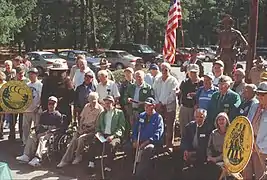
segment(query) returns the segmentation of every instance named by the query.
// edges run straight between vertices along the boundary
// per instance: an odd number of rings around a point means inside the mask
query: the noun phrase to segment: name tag
[[[224,104],[224,107],[229,107],[229,104]]]
[[[146,94],[147,92],[147,90],[143,90],[143,93]]]
[[[242,109],[240,109],[240,113],[243,114],[244,112],[244,110]]]
[[[211,98],[212,96],[212,94],[208,94],[208,97]]]
[[[200,134],[201,139],[203,137],[205,137],[205,134]]]

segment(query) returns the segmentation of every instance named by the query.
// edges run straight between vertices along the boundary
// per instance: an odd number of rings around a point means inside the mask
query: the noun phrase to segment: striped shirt
[[[199,107],[200,108],[208,110],[208,108],[211,98],[213,94],[214,93],[218,91],[218,88],[214,86],[213,85],[210,89],[206,90],[205,91],[204,86],[203,86],[199,88],[196,94],[196,100]]]

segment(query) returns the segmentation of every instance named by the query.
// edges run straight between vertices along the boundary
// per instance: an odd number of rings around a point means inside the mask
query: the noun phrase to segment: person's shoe
[[[57,168],[62,168],[67,165],[69,164],[63,161],[61,161],[57,166]]]
[[[82,156],[78,156],[73,160],[72,164],[75,165],[79,164],[82,160]]]
[[[16,157],[16,160],[22,161],[27,163],[31,160],[30,159],[27,155],[24,154],[21,156]]]
[[[34,167],[38,167],[41,166],[40,161],[40,159],[36,157],[32,159],[28,164]]]
[[[14,141],[15,139],[15,135],[9,135],[8,138],[9,141]]]
[[[94,168],[95,167],[95,163],[91,161],[89,161],[88,166],[88,168]]]
[[[0,138],[1,140],[5,138],[4,137],[2,133],[0,133]]]

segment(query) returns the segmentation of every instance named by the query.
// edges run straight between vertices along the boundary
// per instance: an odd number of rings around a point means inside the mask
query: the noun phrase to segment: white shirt
[[[164,81],[163,82],[162,77],[158,78],[155,82],[153,86],[153,91],[154,89],[156,103],[157,103],[161,102],[164,106],[165,104],[168,112],[174,110],[176,107],[177,98],[176,97],[176,91],[179,86],[179,84],[176,78],[172,76],[170,76]]]
[[[86,72],[91,72],[94,77],[93,84],[94,85],[95,85],[96,87],[97,83],[94,72],[88,67],[82,72],[80,71],[82,70],[78,69],[76,70],[73,78],[73,83],[76,91],[76,88],[82,84],[83,84],[84,80],[84,76]]]
[[[105,134],[109,134],[110,136],[111,132],[111,127],[112,119],[114,112],[114,110],[109,110],[105,115],[105,128],[104,132]]]
[[[217,77],[214,77],[213,84],[213,85],[218,86],[219,85],[219,81],[221,77],[221,76]]]
[[[107,97],[109,95],[113,96],[115,98],[120,97],[120,94],[117,86],[115,82],[110,80],[108,80],[106,84],[107,85],[103,85],[101,82],[97,85],[96,90],[97,94],[98,92],[99,98],[99,102],[102,103],[103,103],[103,99]],[[110,91],[108,94],[108,90]]]
[[[25,112],[33,112],[39,107],[40,103],[42,89],[43,83],[42,85],[41,81],[37,80],[36,82],[32,83],[33,82],[28,82],[27,84],[30,89],[31,89],[32,93],[32,100],[33,98],[32,102],[28,108]]]
[[[153,86],[154,82],[160,77],[161,77],[162,73],[161,75],[161,72],[157,72],[159,73],[154,77],[150,74],[152,73],[147,73],[145,77],[144,76],[144,81],[151,86]]]

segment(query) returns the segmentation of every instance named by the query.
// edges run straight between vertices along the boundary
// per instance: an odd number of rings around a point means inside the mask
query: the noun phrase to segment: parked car
[[[75,60],[78,55],[84,55],[86,58],[88,65],[93,71],[97,71],[97,66],[99,62],[99,60],[98,59],[93,57],[91,54],[86,51],[78,50],[66,50],[58,52],[59,57],[60,57],[67,60],[68,66],[70,68],[75,64]]]
[[[267,47],[257,47],[256,50],[256,55],[258,56],[262,56],[266,61],[267,57]]]
[[[203,48],[198,48],[198,49],[200,52],[198,58],[203,60],[207,62],[209,62],[215,58],[216,56],[216,51],[213,50],[209,47],[205,47]]]
[[[156,52],[150,47],[148,45],[131,43],[116,43],[118,44],[113,44],[110,48],[110,50],[123,50],[137,57],[141,57],[142,58],[144,63],[145,63],[147,67],[150,66],[151,63],[155,63],[162,62],[163,60],[163,56],[160,54]]]
[[[38,69],[40,75],[44,75],[43,74],[49,67],[53,67],[52,66],[55,61],[63,63],[67,63],[67,61],[66,60],[59,57],[55,54],[51,52],[39,51],[33,51],[35,52],[31,52],[27,53],[32,64],[32,65]]]
[[[118,69],[122,69],[128,67],[134,67],[136,63],[136,61],[142,59],[142,58],[134,56],[125,51],[119,50],[106,50],[106,51],[98,56],[98,59],[105,58],[111,63],[111,68]]]
[[[183,48],[185,49],[180,48],[182,49],[176,49],[175,62],[175,63],[177,66],[181,66],[184,62],[190,60],[191,56],[189,50],[191,49],[189,48],[190,49]]]

